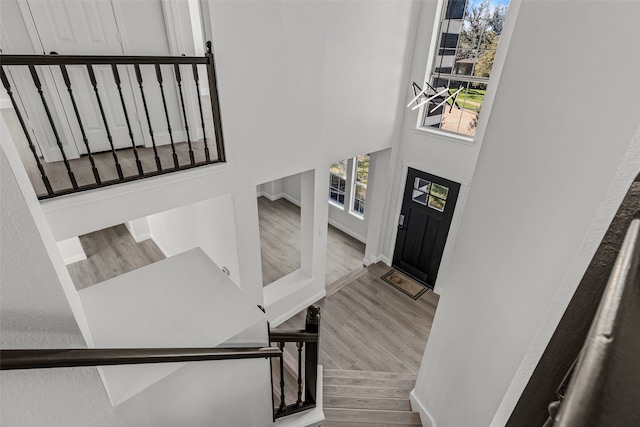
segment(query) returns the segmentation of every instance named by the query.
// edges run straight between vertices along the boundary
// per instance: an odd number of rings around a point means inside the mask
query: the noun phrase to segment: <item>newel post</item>
[[[305,403],[316,403],[316,396],[319,354],[320,308],[316,305],[311,305],[307,309],[305,328],[305,332],[318,334],[318,340],[314,342],[309,342],[305,343]]]
[[[219,161],[224,162],[226,161],[225,154],[222,130],[222,126],[217,81],[214,58],[212,50],[212,45],[211,41],[207,41],[206,44],[207,50],[205,55],[208,59],[207,68],[208,84],[211,104],[215,137],[217,152]]]

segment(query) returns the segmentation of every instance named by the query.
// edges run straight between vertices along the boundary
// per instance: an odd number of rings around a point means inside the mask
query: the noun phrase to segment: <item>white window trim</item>
[[[520,7],[520,1],[510,0],[499,43],[496,53],[483,104],[483,114],[480,115],[474,136],[470,137],[429,127],[422,126],[422,118],[425,113],[426,104],[418,108],[418,114],[414,130],[424,135],[437,136],[449,142],[457,142],[472,145],[482,142],[486,128],[491,112],[504,65]],[[440,26],[446,0],[438,0],[433,28],[423,83],[430,80],[436,56],[437,45],[439,40]]]
[[[345,180],[345,192],[344,190],[345,201],[346,203],[347,198],[348,178],[346,175],[344,178],[341,176],[330,172],[330,179],[332,175]],[[339,209],[344,210],[344,204],[341,204],[330,197],[328,197],[328,199],[329,203]],[[329,188],[331,192],[331,185]],[[348,169],[347,172],[348,174]]]
[[[355,202],[355,198],[356,190],[355,190],[357,183],[357,175],[356,177],[357,169],[357,161],[358,163],[357,156],[351,159],[353,166],[351,172],[351,189],[350,206],[349,213],[360,220],[364,220],[365,213],[359,213],[359,212],[354,210]],[[365,197],[364,203],[365,205],[365,211],[366,213],[366,195]],[[367,174],[368,176],[369,171],[368,169]]]
[[[355,177],[357,165],[357,157],[347,158],[346,174],[344,178],[345,180],[345,202],[343,206],[328,196],[328,203],[338,209],[347,212],[360,220],[364,220],[365,215],[354,211],[354,199],[356,178]],[[365,200],[365,207],[366,205],[366,198]],[[330,177],[332,174],[330,171]]]

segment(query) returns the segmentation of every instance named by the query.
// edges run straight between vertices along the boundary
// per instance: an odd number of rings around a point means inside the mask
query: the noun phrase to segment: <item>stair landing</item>
[[[220,269],[201,249],[197,248],[78,291],[94,343],[97,348],[147,348],[242,346],[263,346],[268,344],[266,316]],[[168,364],[109,366],[99,368],[113,406],[120,403],[184,366],[184,363]]]

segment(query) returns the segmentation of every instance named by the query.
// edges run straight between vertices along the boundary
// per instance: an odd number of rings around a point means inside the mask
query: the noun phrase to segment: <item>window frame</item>
[[[353,158],[353,163],[351,195],[350,200],[351,200],[350,207],[350,213],[359,218],[363,219],[364,217],[366,205],[366,194],[367,184],[363,184],[358,182],[358,177],[357,177],[359,158],[361,157],[365,157],[368,159],[368,163],[366,173],[366,182],[368,183],[370,164],[371,158],[369,154],[363,154]],[[362,200],[357,198],[357,187],[359,186],[364,187],[365,192],[365,196]],[[357,199],[362,206],[362,212],[355,209],[356,201]]]
[[[344,210],[345,204],[347,200],[347,187],[349,172],[349,163],[347,159],[332,163],[329,168],[329,190],[328,201],[335,206],[340,209]],[[345,175],[340,175],[332,171],[331,172],[331,167],[335,164],[340,163],[345,163]],[[338,186],[337,188],[332,185],[334,177],[339,180],[343,181],[344,190],[341,190]],[[337,194],[337,199],[333,199],[331,196],[333,191]],[[343,202],[338,201],[341,194],[343,197]]]
[[[476,78],[479,80],[483,80],[487,87],[484,99],[482,104],[483,114],[479,116],[475,134],[471,136],[423,125],[427,104],[423,105],[417,109],[418,112],[414,131],[423,135],[428,134],[448,142],[456,142],[471,146],[482,140],[488,118],[491,112],[497,86],[504,65],[506,54],[508,50],[513,29],[512,23],[519,11],[519,2],[509,1],[500,38],[489,78]],[[438,52],[440,48],[440,35],[448,0],[438,0],[435,12],[435,18],[431,37],[428,48],[427,65],[424,75],[423,82],[431,82],[432,76],[436,67],[436,61],[439,56]],[[458,76],[454,75],[454,79],[463,80],[457,77],[470,77],[462,75]]]
[[[371,157],[368,153],[332,163],[329,167],[329,186],[328,203],[341,210],[352,215],[360,220],[364,220],[366,208],[364,208],[362,213],[355,210],[356,190],[357,185],[364,186],[365,190],[367,188],[366,184],[357,183],[357,177],[358,157],[362,157],[366,156],[369,160],[369,165],[367,168],[367,184],[369,178]],[[334,177],[340,180],[344,180],[344,197],[345,203],[341,203],[337,200],[331,197],[332,193],[341,194],[340,190],[332,185]],[[332,166],[339,163],[345,163],[345,177],[330,170]],[[360,202],[366,207],[366,193],[365,199]]]

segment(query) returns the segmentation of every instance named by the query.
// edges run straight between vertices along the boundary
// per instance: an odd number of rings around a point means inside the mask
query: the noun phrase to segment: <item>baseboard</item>
[[[425,427],[436,427],[435,421],[426,408],[422,404],[415,396],[414,393],[415,389],[410,392],[410,400],[412,411],[417,412],[420,414],[422,425]]]
[[[341,224],[330,218],[329,217],[328,222],[329,224],[334,227],[341,231],[366,245],[366,237],[360,235],[347,228]]]
[[[149,233],[145,233],[133,236],[132,236],[136,242],[137,243],[147,240],[151,238],[151,234]]]
[[[78,237],[74,237],[63,241],[57,242],[57,246],[60,253],[62,257],[64,264],[67,265],[87,259],[87,257],[83,247]]]
[[[259,197],[264,197],[273,202],[282,198],[283,198],[289,201],[295,205],[299,207],[300,207],[301,203],[297,200],[291,196],[286,193],[280,193],[276,195],[272,195],[263,191],[261,191],[257,193],[258,198]]]
[[[139,243],[146,240],[151,238],[151,232],[142,233],[138,234],[135,229],[135,227],[130,225],[130,222],[126,222],[124,225],[136,243]]]
[[[380,255],[373,257],[365,257],[364,261],[363,259],[363,263],[367,268],[370,265],[375,264],[381,261],[383,261],[384,256]],[[388,266],[389,264],[385,262]]]
[[[156,240],[151,233],[150,234],[149,238],[152,239],[155,244],[164,256],[166,258],[168,258],[172,255],[169,255],[169,251],[160,244],[159,241]]]
[[[66,266],[67,265],[87,259],[86,254],[82,253],[84,254],[79,254],[64,258],[63,259],[63,260]]]
[[[154,137],[156,146],[160,146],[167,145],[171,143],[171,139],[168,131],[162,131],[160,132],[154,132]],[[187,138],[186,137],[186,132],[183,130],[179,130],[177,131],[172,131],[171,134],[174,143],[186,142]],[[151,141],[148,147],[152,146]]]

